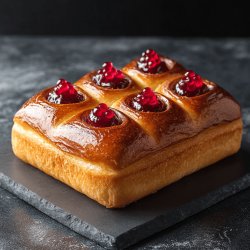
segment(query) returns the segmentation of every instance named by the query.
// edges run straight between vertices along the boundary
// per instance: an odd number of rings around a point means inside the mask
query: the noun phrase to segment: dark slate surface
[[[2,93],[0,97],[0,125],[1,139],[8,140],[10,135],[2,132],[9,129],[11,125],[10,117],[24,100],[40,89],[53,83],[60,77],[64,77],[72,81],[76,80],[82,74],[98,66],[105,60],[113,60],[119,67],[128,62],[131,57],[137,56],[138,52],[148,47],[156,48],[162,53],[172,56],[189,67],[194,69],[208,78],[217,82],[234,94],[244,107],[249,106],[250,94],[248,82],[249,76],[250,46],[249,40],[232,40],[234,39],[216,41],[206,40],[145,39],[101,39],[59,38],[55,39],[47,38],[6,38],[0,38],[0,89]],[[221,249],[240,246],[240,250],[246,248],[250,242],[248,238],[249,232],[249,200],[247,195],[250,191],[248,190],[235,197],[231,198],[199,215],[184,222],[165,232],[138,245],[139,248],[185,248],[198,247],[217,248]],[[98,248],[95,244],[75,234],[0,188],[0,221],[1,225],[0,234],[0,248],[7,249],[21,249],[25,248],[32,249],[58,249],[67,248],[72,249],[91,248]],[[218,211],[214,216],[213,211]]]

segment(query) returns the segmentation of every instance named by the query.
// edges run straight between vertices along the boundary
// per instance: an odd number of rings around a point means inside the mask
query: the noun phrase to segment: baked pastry
[[[21,159],[109,208],[123,207],[164,187],[178,180],[183,177],[237,152],[240,147],[242,135],[242,123],[240,107],[230,94],[214,83],[202,78],[193,71],[188,71],[172,60],[159,56],[154,50],[147,50],[142,54],[141,58],[135,59],[121,70],[116,69],[111,62],[105,63],[102,68],[85,75],[73,85],[62,78],[55,87],[45,89],[28,100],[16,114],[12,131],[12,144],[15,155]]]

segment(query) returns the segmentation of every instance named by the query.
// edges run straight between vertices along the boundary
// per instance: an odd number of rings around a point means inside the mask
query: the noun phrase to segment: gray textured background
[[[111,60],[118,66],[122,66],[146,48],[153,48],[162,53],[174,58],[187,67],[195,70],[202,75],[218,83],[233,94],[244,108],[250,106],[250,40],[244,39],[224,39],[218,40],[198,39],[140,38],[115,38],[56,38],[0,37],[0,130],[1,138],[5,137],[9,139],[11,135],[1,133],[12,125],[10,118],[24,101],[42,88],[55,84],[58,78],[65,78],[73,82],[87,72],[98,67],[105,61]],[[201,213],[141,243],[137,247],[144,249],[172,248],[177,249],[201,248],[234,249],[247,249],[250,245],[249,235],[250,231],[250,188]],[[6,191],[0,189],[0,249],[79,249],[98,248],[95,244],[77,235],[68,229],[52,220]]]

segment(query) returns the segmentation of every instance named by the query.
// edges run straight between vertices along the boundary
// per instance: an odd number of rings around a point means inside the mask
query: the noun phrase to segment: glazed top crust
[[[185,71],[183,67],[171,59],[160,57],[166,61],[169,71],[159,74],[151,74],[143,73],[136,68],[136,60],[133,60],[121,70],[131,79],[129,86],[124,89],[106,89],[95,84],[92,80],[95,71],[88,73],[75,83],[77,90],[85,96],[84,101],[70,104],[55,104],[47,101],[47,97],[52,88],[45,89],[28,100],[15,115],[14,122],[29,126],[49,141],[64,151],[80,157],[93,164],[108,169],[118,170],[124,168],[148,155],[187,138],[194,136],[209,127],[233,121],[241,117],[240,106],[229,93],[216,84],[205,79],[202,80],[208,86],[208,91],[201,95],[192,97],[180,96],[175,93],[174,87]],[[130,107],[130,100],[145,87],[150,87],[155,90],[158,96],[166,105],[166,109],[161,112],[148,112],[136,111]],[[92,108],[97,106],[99,102],[104,102],[111,106],[123,123],[110,127],[94,127],[86,123],[84,119]]]
[[[184,67],[175,61],[169,58],[163,57],[165,56],[160,55],[161,62],[162,61],[164,61],[166,65],[168,70],[165,72],[156,74],[144,73],[137,68],[137,62],[140,58],[137,58],[133,60],[122,69],[122,70],[134,80],[136,81],[138,85],[142,88],[149,86],[154,89],[160,84],[164,82],[164,81],[169,82],[170,82],[178,77],[182,76],[185,72],[186,71]]]

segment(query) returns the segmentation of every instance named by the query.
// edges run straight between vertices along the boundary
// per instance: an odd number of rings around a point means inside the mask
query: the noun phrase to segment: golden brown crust
[[[55,104],[48,102],[46,98],[50,89],[47,89],[39,93],[26,102],[14,117],[14,122],[24,122],[31,126],[44,136],[48,138],[64,151],[72,153],[108,168],[123,168],[135,161],[149,154],[186,138],[191,137],[200,132],[205,128],[215,125],[235,120],[241,118],[240,107],[236,101],[225,91],[213,83],[203,80],[213,87],[209,91],[202,95],[193,97],[182,97],[175,94],[172,87],[173,82],[169,83],[165,82],[158,87],[159,95],[168,108],[162,112],[143,112],[134,110],[130,106],[130,101],[135,93],[117,100],[112,106],[116,111],[122,122],[120,125],[104,128],[92,127],[83,120],[88,114],[89,110],[97,105],[96,101],[86,93],[82,92],[85,96],[85,101],[79,103],[69,104]]]
[[[53,143],[39,134],[28,125],[23,123],[16,122],[12,131],[12,144],[14,153],[22,160],[38,168],[47,174],[65,183],[78,191],[83,193],[107,207],[122,207],[160,189],[163,187],[172,183],[187,175],[211,164],[238,151],[241,143],[242,123],[241,118],[232,122],[211,127],[205,130],[193,137],[179,142],[163,149],[130,165],[124,169],[115,170],[102,168],[102,167],[87,160],[65,152],[56,147]]]
[[[137,111],[132,108],[130,104],[135,94],[133,94],[119,100],[115,103],[113,105],[116,109],[120,110],[129,117],[138,123],[139,125],[148,135],[153,137],[156,142],[155,149],[158,149],[176,142],[182,139],[192,136],[199,132],[192,130],[192,121],[189,117],[187,113],[180,107],[170,99],[165,98],[163,95],[158,94],[158,98],[165,104],[166,108],[164,111],[158,112],[147,112]],[[179,132],[185,130],[186,134]]]
[[[207,87],[207,91],[200,95],[192,97],[182,96],[178,95],[175,91],[175,86],[180,78],[178,78],[171,82],[165,82],[157,87],[156,92],[160,93],[173,101],[189,114],[194,123],[201,129],[223,122],[231,121],[237,119],[241,117],[241,112],[239,104],[235,100],[229,93],[214,83],[203,78],[203,82]]]
[[[139,91],[141,89],[140,88],[133,80],[128,77],[129,81],[129,85],[126,88],[122,89],[115,89],[98,86],[98,85],[94,83],[92,79],[94,75],[96,75],[97,71],[96,70],[89,73],[88,73],[79,79],[75,84],[77,86],[82,89],[91,96],[98,102],[101,103],[105,103],[110,106],[114,102],[122,97]]]
[[[84,96],[84,100],[80,102],[71,104],[57,104],[49,102],[47,99],[49,92],[54,88],[48,88],[43,90],[35,95],[27,101],[24,104],[18,112],[14,115],[14,122],[16,119],[20,119],[26,122],[35,128],[37,128],[41,132],[47,135],[52,128],[57,126],[62,123],[64,123],[73,116],[84,111],[85,110],[90,109],[94,107],[98,104],[92,97],[88,95],[79,88],[77,88],[79,93],[80,93]]]
[[[125,66],[121,70],[128,75],[142,88],[148,87],[149,86],[153,89],[154,89],[160,84],[164,82],[170,82],[179,77],[182,76],[185,71],[184,67],[173,60],[172,59],[161,56],[161,60],[165,62],[167,66],[168,70],[166,72],[154,74],[146,73],[140,71],[137,67],[137,62],[139,58],[137,58],[133,60]]]

